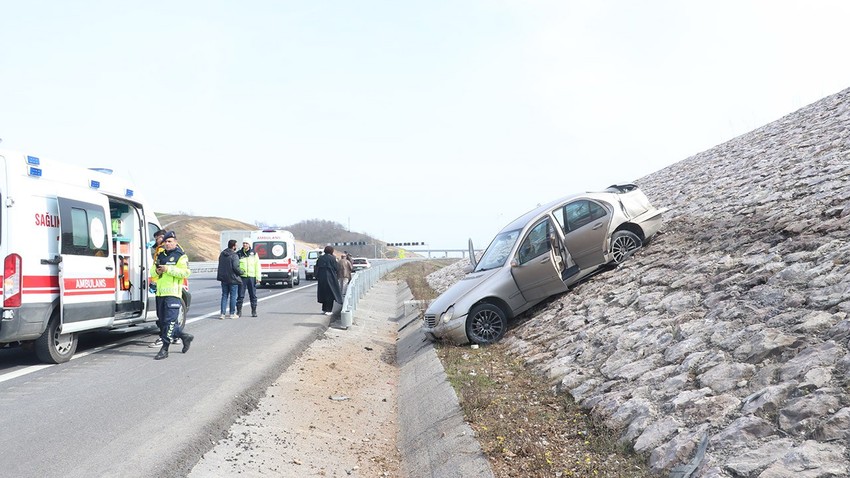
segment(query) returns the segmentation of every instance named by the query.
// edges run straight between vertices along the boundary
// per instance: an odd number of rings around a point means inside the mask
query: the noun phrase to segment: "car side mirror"
[[[510,267],[518,267],[519,265],[518,261],[516,259],[512,259],[510,262]]]
[[[474,268],[471,264],[467,264],[469,265],[464,266],[463,270],[464,274],[467,274],[471,273],[474,269]]]

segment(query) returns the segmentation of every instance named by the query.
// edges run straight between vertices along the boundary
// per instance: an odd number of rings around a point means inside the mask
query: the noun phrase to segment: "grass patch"
[[[496,477],[606,477],[629,478],[652,477],[644,457],[632,453],[627,445],[619,441],[620,432],[607,428],[579,407],[569,395],[557,395],[549,382],[526,367],[523,359],[512,354],[500,343],[476,349],[441,343],[435,348],[457,396],[466,420],[474,430],[483,451],[487,456]],[[437,295],[424,280],[425,276],[453,262],[428,260],[404,265],[387,275],[388,280],[406,280],[415,299],[433,300]]]

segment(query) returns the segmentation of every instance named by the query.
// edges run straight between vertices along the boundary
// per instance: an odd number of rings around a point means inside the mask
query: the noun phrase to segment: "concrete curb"
[[[442,478],[461,477],[493,477],[492,471],[471,428],[464,420],[458,400],[432,344],[426,340],[417,324],[419,307],[406,307],[405,302],[413,298],[405,282],[380,280],[361,299],[353,319],[381,314],[398,323],[397,362],[400,368],[400,379],[398,394],[399,428],[398,445],[402,459],[401,476]]]

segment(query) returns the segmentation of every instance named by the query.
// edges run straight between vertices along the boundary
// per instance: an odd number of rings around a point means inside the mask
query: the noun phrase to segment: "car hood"
[[[499,272],[501,268],[486,270],[488,271],[476,272],[467,274],[464,278],[457,282],[431,302],[425,314],[440,314],[469,294],[488,279]],[[466,313],[466,311],[457,311],[460,313]]]

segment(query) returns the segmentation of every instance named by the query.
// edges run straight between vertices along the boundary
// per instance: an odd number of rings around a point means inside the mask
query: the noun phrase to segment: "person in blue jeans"
[[[221,287],[222,293],[220,311],[220,319],[234,319],[238,318],[237,307],[237,299],[240,285],[242,284],[240,261],[236,251],[237,240],[232,239],[228,241],[228,247],[220,253],[218,264],[217,280],[221,282]],[[229,303],[230,314],[227,314],[227,307]]]

